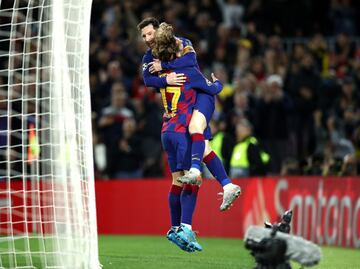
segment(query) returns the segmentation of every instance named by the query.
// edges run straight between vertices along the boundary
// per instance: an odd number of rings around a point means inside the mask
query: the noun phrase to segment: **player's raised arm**
[[[213,82],[212,82],[206,78],[204,76],[198,69],[193,68],[190,73],[191,77],[191,82],[190,80],[191,87],[209,94],[214,95],[220,93],[223,88],[223,84],[217,79],[213,73],[211,74]]]

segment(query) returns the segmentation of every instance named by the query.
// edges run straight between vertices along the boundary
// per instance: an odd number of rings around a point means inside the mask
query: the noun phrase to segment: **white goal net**
[[[91,0],[0,0],[0,268],[99,268],[94,185],[92,143],[90,96],[88,77],[89,37]]]

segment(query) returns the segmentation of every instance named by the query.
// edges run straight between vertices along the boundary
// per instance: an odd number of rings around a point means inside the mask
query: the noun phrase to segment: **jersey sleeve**
[[[218,80],[214,82],[209,81],[198,69],[194,68],[191,69],[191,70],[189,79],[191,87],[204,92],[211,95],[215,95],[219,93],[220,93],[223,88],[223,87],[222,83]]]
[[[193,66],[197,67],[198,65],[195,51],[190,40],[184,38],[180,38],[183,44],[183,52],[182,56],[171,61],[165,62],[161,62],[162,69],[171,70],[179,69],[189,67],[193,67]]]
[[[190,52],[180,57],[168,62],[161,62],[161,65],[162,69],[169,70],[173,70],[180,69],[188,67],[193,67],[197,66],[197,63],[196,56],[195,52]]]
[[[150,73],[149,70],[149,63],[153,60],[150,54],[151,53],[146,53],[143,58],[142,65],[143,78],[145,86],[149,87],[162,88],[166,86],[167,85],[166,81],[166,77],[159,77]]]

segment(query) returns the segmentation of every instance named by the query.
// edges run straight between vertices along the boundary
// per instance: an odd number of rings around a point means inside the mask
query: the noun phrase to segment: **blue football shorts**
[[[207,140],[211,140],[212,138],[211,130],[209,126],[209,123],[212,118],[215,108],[215,96],[204,93],[200,91],[197,92],[197,97],[196,102],[194,108],[195,109],[199,110],[205,117],[207,122],[207,126],[205,130],[204,131],[204,138]]]
[[[162,144],[164,149],[167,154],[168,162],[172,173],[175,172],[185,170],[189,170],[191,166],[191,139],[189,133],[165,132],[161,134],[161,138]]]

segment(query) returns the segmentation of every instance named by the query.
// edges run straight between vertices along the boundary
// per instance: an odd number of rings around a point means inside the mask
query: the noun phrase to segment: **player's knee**
[[[204,130],[202,127],[197,124],[196,124],[195,120],[194,122],[190,122],[189,127],[189,132],[190,134],[199,133],[203,134]]]
[[[172,181],[172,185],[175,185],[181,187],[184,185],[176,180],[178,179],[173,179]]]
[[[204,157],[205,157],[211,153],[212,149],[209,144],[210,143],[206,143],[204,153]]]
[[[184,175],[184,172],[183,171],[179,171],[177,172],[173,172],[172,175],[172,184],[175,185],[182,187],[184,185],[176,180],[179,178],[179,177]]]

